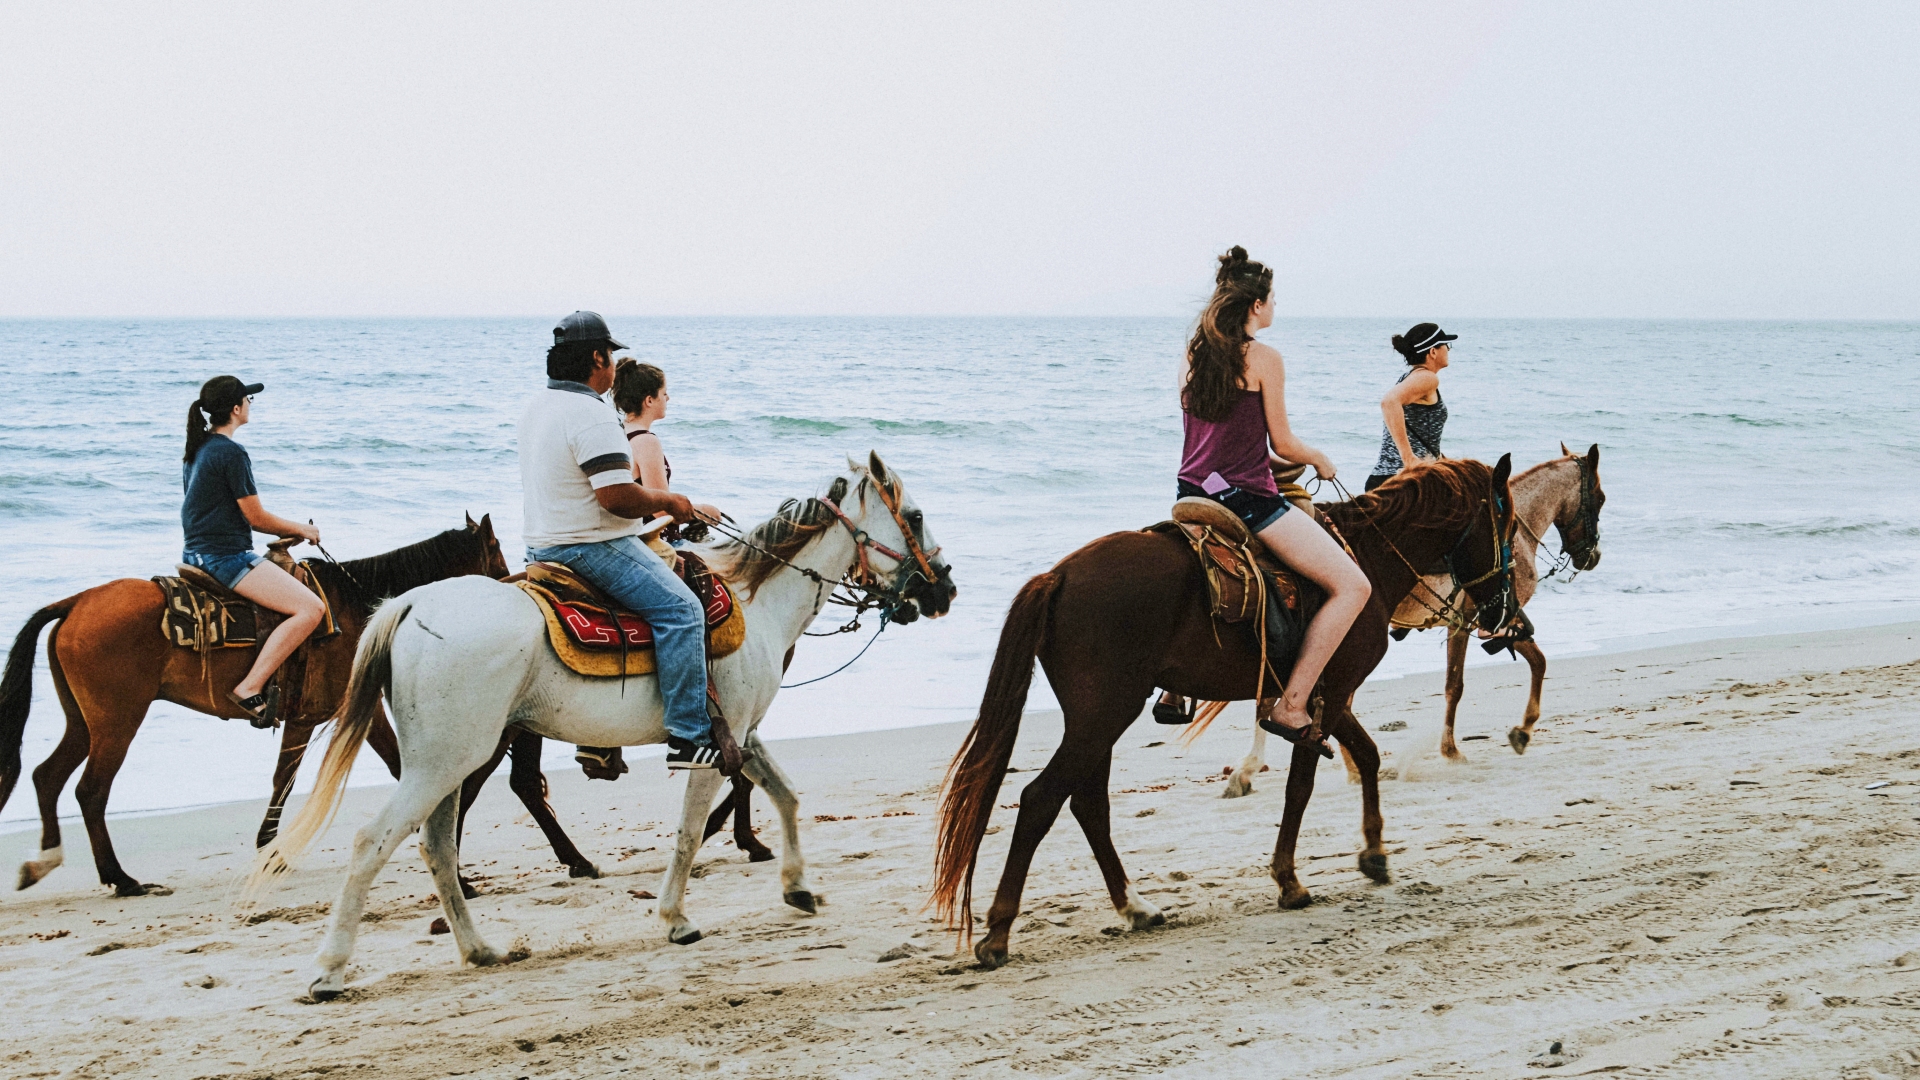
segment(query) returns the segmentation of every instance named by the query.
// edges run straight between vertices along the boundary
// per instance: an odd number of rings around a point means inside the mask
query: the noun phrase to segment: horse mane
[[[433,537],[383,554],[336,564],[327,560],[309,559],[306,564],[326,587],[360,608],[370,610],[385,599],[447,576],[448,567],[472,558],[474,530],[463,527],[448,530]]]
[[[744,540],[729,540],[715,547],[711,568],[726,580],[744,588],[749,600],[765,581],[792,559],[821,532],[838,522],[838,516],[821,498],[785,499],[773,517],[748,530]],[[826,498],[837,505],[847,497],[849,486],[846,478],[840,476],[832,483]]]
[[[1436,459],[1409,466],[1374,490],[1345,502],[1321,504],[1317,506],[1355,543],[1373,532],[1358,527],[1370,522],[1389,534],[1414,530],[1454,530],[1466,525],[1479,504],[1477,497],[1486,491],[1491,481],[1492,468],[1481,462],[1468,459]]]
[[[1511,481],[1516,483],[1522,479],[1532,474],[1570,463],[1577,463],[1579,459],[1573,455],[1564,455],[1537,463],[1518,473],[1512,475]]]

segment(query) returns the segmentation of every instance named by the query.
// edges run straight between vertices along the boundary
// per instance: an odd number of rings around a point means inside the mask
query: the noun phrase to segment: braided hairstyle
[[[1224,421],[1235,406],[1238,392],[1244,389],[1247,348],[1252,339],[1246,330],[1252,307],[1271,297],[1273,270],[1249,258],[1245,249],[1236,245],[1218,259],[1215,291],[1188,344],[1189,371],[1183,393],[1183,409],[1204,421]]]

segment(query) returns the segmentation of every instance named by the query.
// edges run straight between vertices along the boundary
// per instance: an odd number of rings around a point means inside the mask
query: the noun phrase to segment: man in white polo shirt
[[[626,348],[613,339],[604,320],[596,313],[578,310],[554,327],[554,344],[547,357],[548,387],[529,400],[518,423],[518,450],[524,493],[524,532],[527,560],[563,563],[649,622],[654,634],[658,682],[664,702],[670,769],[714,768],[718,763],[707,706],[704,610],[685,583],[636,537],[644,521],[664,511],[678,521],[696,520],[695,506],[683,495],[634,483],[628,446],[614,408],[601,397],[614,383],[613,351]],[[614,764],[609,780],[624,769],[613,754],[605,755]],[[582,748],[584,763],[595,748]]]

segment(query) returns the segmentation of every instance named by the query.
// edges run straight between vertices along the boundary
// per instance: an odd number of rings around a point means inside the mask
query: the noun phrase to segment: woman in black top
[[[1441,458],[1441,439],[1448,412],[1439,391],[1439,372],[1449,365],[1450,342],[1458,339],[1432,323],[1420,323],[1403,335],[1393,335],[1392,345],[1410,367],[1382,399],[1383,437],[1379,457],[1364,487],[1369,492],[1415,460]]]
[[[267,638],[246,677],[227,694],[257,728],[271,728],[277,720],[278,688],[266,685],[275,671],[318,625],[325,611],[319,598],[285,571],[252,551],[254,530],[319,543],[319,529],[271,514],[261,506],[246,450],[230,436],[249,420],[252,397],[264,388],[225,374],[208,381],[189,409],[183,470],[183,561],[204,571],[241,597],[287,616]]]

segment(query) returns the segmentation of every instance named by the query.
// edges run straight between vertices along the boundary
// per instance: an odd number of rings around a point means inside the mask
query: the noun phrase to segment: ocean
[[[1572,447],[1602,446],[1604,560],[1594,572],[1547,583],[1528,608],[1549,658],[1667,639],[1780,632],[1911,619],[1920,600],[1920,434],[1920,323],[1468,320],[1442,324],[1461,336],[1441,385],[1451,413],[1443,447],[1450,456],[1513,457],[1516,471]],[[612,318],[614,333],[668,373],[672,411],[658,426],[679,490],[750,523],[770,515],[783,498],[818,493],[847,457],[875,450],[902,475],[952,564],[960,594],[949,617],[891,629],[845,673],[780,695],[762,730],[771,739],[967,720],[978,701],[1004,609],[1019,584],[1091,538],[1164,518],[1182,441],[1173,384],[1189,323],[1175,318]],[[204,379],[224,372],[267,384],[238,439],[251,451],[265,506],[284,516],[316,520],[337,557],[375,555],[491,512],[511,563],[522,560],[514,423],[524,397],[542,386],[549,319],[0,321],[0,630],[7,641],[33,609],[112,578],[167,574],[179,556],[180,459],[186,409]],[[1380,439],[1379,397],[1402,369],[1386,341],[1414,319],[1281,319],[1263,338],[1286,354],[1294,429],[1329,453],[1355,491],[1371,469]],[[113,813],[144,812],[266,795],[275,737],[162,703],[154,706],[114,786]],[[23,755],[29,769],[48,754],[64,726],[41,653]],[[829,673],[867,642],[867,634],[804,640],[789,680]],[[1445,645],[1436,631],[1394,645],[1376,678],[1441,667]],[[29,779],[0,815],[12,830],[35,816]],[[1052,706],[1039,679],[1029,707]],[[572,768],[567,748],[554,748],[554,768]]]

